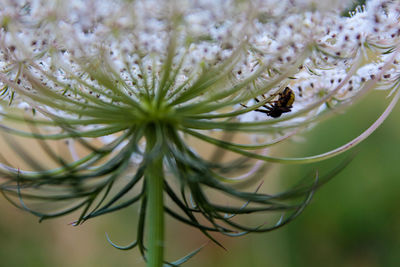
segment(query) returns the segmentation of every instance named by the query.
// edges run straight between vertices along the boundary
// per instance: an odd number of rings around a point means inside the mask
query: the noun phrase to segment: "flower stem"
[[[160,267],[163,265],[164,243],[164,226],[163,193],[163,182],[164,178],[163,167],[163,157],[161,151],[151,159],[145,175],[147,187],[147,195],[148,203],[147,208],[148,220],[147,225],[148,233],[148,256],[147,267]],[[157,140],[156,136],[153,131],[152,134],[150,130],[146,136],[147,147],[147,151],[151,153],[155,152],[154,150]]]

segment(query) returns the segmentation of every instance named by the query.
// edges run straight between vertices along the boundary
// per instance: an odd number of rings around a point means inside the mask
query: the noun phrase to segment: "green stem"
[[[148,243],[149,241],[148,250],[147,267],[160,267],[163,265],[164,243],[164,225],[163,192],[163,182],[164,178],[163,167],[163,157],[161,151],[155,157],[151,159],[146,171],[145,177],[147,185],[147,195],[148,203],[147,208],[148,220],[147,225]],[[154,149],[157,139],[155,133],[150,130],[146,136],[147,150],[150,153],[154,153],[153,147]]]

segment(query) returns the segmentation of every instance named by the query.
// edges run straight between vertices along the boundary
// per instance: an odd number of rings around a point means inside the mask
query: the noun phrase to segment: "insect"
[[[266,109],[256,109],[253,111],[261,112],[266,114],[271,117],[276,118],[280,117],[283,113],[290,112],[295,99],[295,95],[293,91],[288,87],[287,87],[282,91],[284,92],[279,93],[279,99],[263,106]],[[256,97],[255,99],[256,102],[260,102]],[[242,106],[246,107],[245,105]]]

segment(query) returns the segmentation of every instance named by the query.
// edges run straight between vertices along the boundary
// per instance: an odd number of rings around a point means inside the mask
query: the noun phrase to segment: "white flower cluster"
[[[101,68],[105,61],[109,69],[105,68],[100,71],[117,73],[127,86],[126,90],[134,99],[146,84],[158,83],[170,49],[174,48],[173,66],[180,66],[173,88],[190,85],[204,69],[227,63],[231,64],[231,83],[235,84],[258,75],[252,87],[246,87],[247,100],[264,94],[275,95],[287,86],[292,88],[296,97],[293,110],[300,110],[319,101],[321,105],[331,100],[332,104],[353,98],[372,79],[389,85],[398,78],[400,57],[396,55],[400,34],[400,1],[370,0],[347,17],[339,15],[349,6],[349,1],[275,0],[235,1],[231,0],[173,1],[142,0],[134,1],[97,1],[76,0],[68,1],[34,0],[0,0],[0,91],[11,87],[20,95],[28,91],[38,93],[37,80],[58,92],[74,87],[91,92],[91,87],[102,88],[95,79],[86,74],[89,68]],[[113,101],[104,95],[97,95],[105,101]],[[247,116],[246,120],[256,118]]]

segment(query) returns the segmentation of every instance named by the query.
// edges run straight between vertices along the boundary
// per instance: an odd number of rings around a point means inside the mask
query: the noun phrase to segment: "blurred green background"
[[[365,267],[388,266],[400,266],[400,105],[398,105],[384,124],[370,137],[358,147],[358,153],[352,163],[331,181],[318,190],[311,203],[300,217],[285,227],[271,233],[253,234],[239,238],[228,238],[216,237],[227,247],[226,251],[210,243],[197,255],[183,266],[227,266],[231,267],[248,266],[319,266],[361,266]],[[0,222],[0,266],[86,266],[145,266],[137,250],[121,251],[112,248],[106,241],[105,232],[109,233],[112,240],[123,246],[135,238],[135,218],[139,209],[135,206],[116,213],[93,219],[78,227],[68,225],[77,215],[43,222],[39,224],[37,218],[13,207],[3,197],[0,202],[1,215]],[[370,125],[384,109],[389,100],[385,97],[387,93],[375,91],[345,113],[333,117],[301,135],[305,142],[290,142],[280,149],[279,154],[291,156],[319,153],[343,144],[355,137]],[[167,258],[173,260],[207,242],[206,238],[194,230],[168,219],[167,224]],[[279,175],[266,176],[266,180],[273,179],[284,185],[294,181],[292,177],[298,177],[316,168],[322,171],[331,168],[340,163],[341,157],[316,166],[289,167],[283,166]]]

